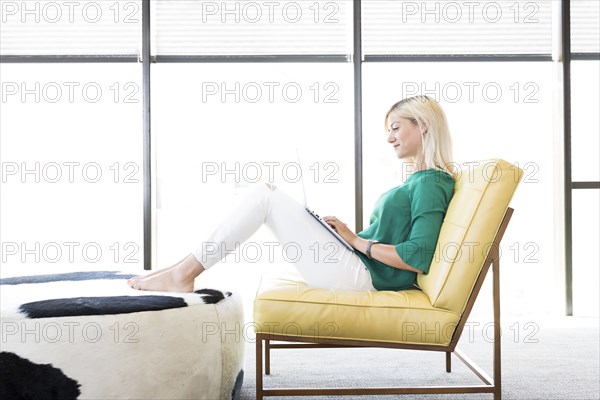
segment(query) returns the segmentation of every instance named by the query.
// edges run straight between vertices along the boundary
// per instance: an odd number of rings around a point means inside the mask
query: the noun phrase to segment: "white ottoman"
[[[99,271],[7,278],[0,280],[1,321],[2,343],[0,355],[0,399],[235,399],[239,394],[243,380],[244,342],[241,331],[244,319],[241,298],[231,293],[206,288],[189,294],[136,291],[128,287],[126,279],[132,276],[112,271]]]

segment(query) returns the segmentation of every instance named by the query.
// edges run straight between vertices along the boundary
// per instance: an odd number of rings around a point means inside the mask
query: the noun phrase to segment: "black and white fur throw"
[[[227,291],[203,289],[190,293],[171,293],[138,291],[130,288],[126,282],[130,275],[115,271],[93,271],[5,278],[0,279],[1,330],[0,371],[0,399],[61,399],[234,399],[238,397],[243,379],[244,337],[238,332],[243,324],[243,308],[239,297]]]

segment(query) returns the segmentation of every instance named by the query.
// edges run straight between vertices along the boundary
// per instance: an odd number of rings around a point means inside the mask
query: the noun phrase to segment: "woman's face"
[[[390,114],[388,121],[388,142],[393,146],[398,158],[403,159],[414,159],[416,162],[421,160],[423,152],[421,135],[419,130],[419,126],[408,119],[400,117],[395,117]]]

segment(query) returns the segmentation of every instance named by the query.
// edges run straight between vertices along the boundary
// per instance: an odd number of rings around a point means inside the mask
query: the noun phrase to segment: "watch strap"
[[[368,240],[366,251],[365,253],[368,258],[371,259],[372,259],[371,253],[371,249],[374,244],[379,243],[376,241]]]

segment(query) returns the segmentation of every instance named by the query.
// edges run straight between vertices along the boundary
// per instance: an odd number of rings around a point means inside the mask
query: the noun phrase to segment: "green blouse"
[[[413,172],[405,182],[381,195],[370,218],[370,225],[356,235],[362,238],[396,246],[396,251],[403,261],[413,267],[428,273],[433,257],[443,219],[454,191],[454,180],[451,175],[439,169],[434,168]],[[374,287],[378,290],[401,290],[411,288],[416,281],[417,273],[392,267],[374,259],[370,259],[361,252],[356,252],[370,271]]]

